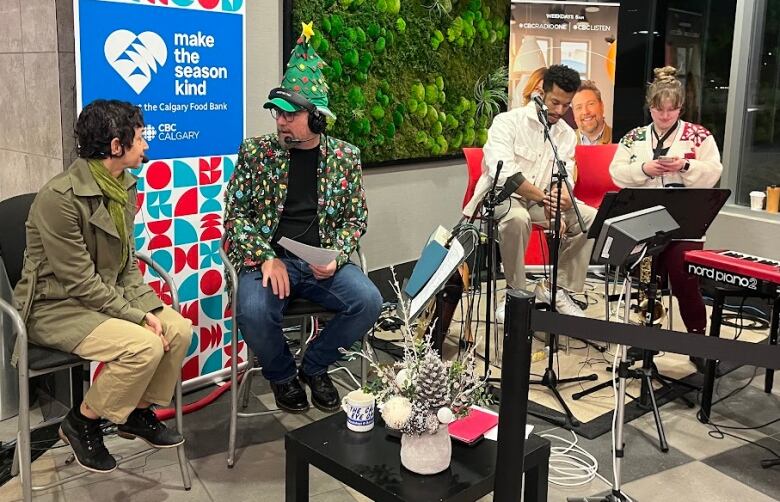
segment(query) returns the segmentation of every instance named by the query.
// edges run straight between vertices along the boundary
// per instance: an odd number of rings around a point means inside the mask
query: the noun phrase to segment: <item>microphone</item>
[[[548,110],[547,106],[544,102],[543,96],[538,92],[534,92],[531,94],[531,98],[537,106],[540,109],[546,114]]]
[[[308,138],[303,139],[295,138],[291,136],[283,136],[282,140],[285,145],[290,146],[307,142],[315,138],[316,138],[316,136],[312,136]]]
[[[149,157],[145,154],[144,154],[141,161],[142,164],[148,163],[150,161]]]
[[[545,126],[545,129],[549,127],[548,109],[544,102],[542,95],[538,92],[534,92],[531,96],[531,100],[532,99],[536,105],[540,122]]]
[[[522,184],[526,179],[522,173],[519,172],[508,177],[501,191],[496,197],[495,202],[496,205],[500,204],[508,198],[509,198],[511,194],[516,192],[516,191]]]

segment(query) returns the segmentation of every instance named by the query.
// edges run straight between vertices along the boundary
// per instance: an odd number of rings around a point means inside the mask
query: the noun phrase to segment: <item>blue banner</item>
[[[167,7],[100,0],[78,0],[76,36],[79,77],[79,108],[98,98],[127,100],[141,107],[145,121],[144,137],[150,145],[148,156],[153,159],[165,159],[234,154],[243,135],[244,117],[244,83],[243,14]]]

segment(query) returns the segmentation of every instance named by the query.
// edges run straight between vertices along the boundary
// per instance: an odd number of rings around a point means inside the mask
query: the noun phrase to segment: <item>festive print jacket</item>
[[[277,256],[270,245],[282,214],[287,194],[290,158],[289,151],[282,146],[275,133],[264,136],[246,139],[241,144],[234,173],[226,189],[224,226],[228,236],[230,261],[237,267],[259,269],[263,262]],[[359,149],[344,141],[324,135],[320,145],[320,160],[317,172],[319,233],[322,247],[341,251],[336,263],[339,267],[348,262],[367,226],[367,209],[363,184]]]

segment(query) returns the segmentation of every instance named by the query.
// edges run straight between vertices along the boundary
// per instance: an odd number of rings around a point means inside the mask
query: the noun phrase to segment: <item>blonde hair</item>
[[[522,91],[523,105],[527,104],[531,100],[531,96],[534,91],[539,85],[543,81],[545,73],[547,69],[546,67],[540,67],[531,73]]]
[[[654,81],[649,84],[646,95],[646,103],[648,107],[657,109],[661,108],[664,101],[670,101],[674,108],[683,108],[685,97],[685,93],[681,83],[676,77],[677,69],[671,66],[665,66],[664,68],[654,68]]]

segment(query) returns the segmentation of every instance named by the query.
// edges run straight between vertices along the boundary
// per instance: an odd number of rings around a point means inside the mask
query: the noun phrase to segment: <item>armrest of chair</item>
[[[161,266],[153,260],[150,256],[140,252],[136,252],[135,257],[145,263],[156,272],[163,282],[167,285],[171,295],[172,304],[171,307],[178,312],[180,308],[178,292],[176,288],[173,280],[167,272],[163,270]]]
[[[12,327],[17,336],[17,342],[19,349],[19,360],[18,364],[21,370],[24,365],[24,373],[27,374],[27,366],[28,338],[25,324],[20,314],[11,304],[0,298],[0,312],[5,314],[11,319]]]
[[[229,282],[231,293],[231,302],[232,310],[235,317],[235,311],[237,304],[237,295],[238,279],[237,270],[230,260],[225,248],[227,241],[227,233],[224,231],[220,241],[219,250],[219,254],[222,260],[227,281]]]
[[[359,261],[359,265],[364,274],[365,274],[367,277],[369,272],[368,267],[367,261],[365,255],[362,250],[358,247],[356,253],[358,256]]]

